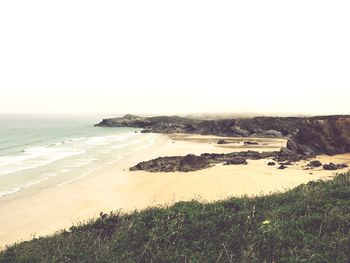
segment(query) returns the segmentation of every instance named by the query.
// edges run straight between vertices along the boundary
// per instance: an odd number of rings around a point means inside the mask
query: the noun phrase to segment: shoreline
[[[123,160],[104,167],[83,178],[66,184],[48,187],[43,189],[20,192],[11,197],[0,199],[0,223],[3,227],[0,231],[0,248],[20,240],[24,241],[32,238],[34,233],[38,236],[48,235],[60,230],[68,228],[74,224],[95,218],[102,212],[108,213],[122,209],[123,213],[150,206],[169,205],[175,202],[196,199],[204,201],[212,201],[233,196],[249,195],[251,196],[286,190],[311,180],[327,179],[334,175],[334,171],[308,170],[302,170],[303,161],[298,165],[292,166],[282,171],[274,167],[267,166],[268,159],[249,161],[247,166],[226,166],[218,164],[210,168],[198,171],[183,173],[176,172],[168,173],[151,173],[143,171],[130,172],[128,168],[142,161],[152,159],[160,156],[173,155],[198,154],[206,152],[213,153],[223,153],[242,150],[242,146],[232,145],[219,146],[212,141],[220,137],[193,135],[159,135],[152,145]],[[321,160],[336,160],[342,158],[350,164],[350,153],[340,156],[320,156]],[[265,141],[282,146],[285,142],[270,138]],[[262,145],[261,150],[265,150],[270,145]],[[244,145],[244,150],[251,149]]]
[[[71,181],[56,184],[52,181],[41,184],[10,195],[4,196],[0,199],[0,224],[8,227],[0,229],[0,249],[6,245],[11,244],[20,240],[24,241],[32,238],[34,233],[38,236],[52,234],[57,231],[71,226],[76,223],[97,217],[100,211],[106,211],[106,207],[108,211],[116,210],[116,206],[107,206],[102,204],[113,200],[106,195],[102,196],[105,192],[104,186],[107,182],[111,182],[108,186],[110,191],[111,184],[122,184],[123,175],[130,165],[134,163],[145,155],[153,156],[149,150],[153,148],[151,144],[145,149],[140,150],[137,154],[128,156],[122,160],[118,160],[111,164],[107,164],[103,167],[86,176],[80,178],[78,177]],[[153,145],[161,145],[166,138],[159,136],[154,140]]]

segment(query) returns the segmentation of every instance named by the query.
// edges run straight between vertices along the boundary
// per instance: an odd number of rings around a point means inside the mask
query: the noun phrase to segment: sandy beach
[[[305,170],[306,161],[302,161],[283,170],[278,170],[276,166],[267,166],[268,159],[256,160],[248,160],[248,165],[226,166],[219,164],[213,167],[199,171],[184,173],[152,173],[141,171],[129,172],[128,168],[141,161],[147,160],[161,156],[209,153],[226,153],[234,151],[250,150],[267,151],[277,150],[286,145],[286,139],[273,139],[255,138],[259,145],[246,146],[242,143],[248,139],[236,138],[230,138],[231,143],[223,145],[216,144],[220,137],[176,134],[171,136],[159,135],[153,145],[136,153],[120,162],[106,166],[79,180],[57,185],[44,185],[39,188],[27,189],[13,195],[6,196],[0,199],[0,247],[22,240],[27,240],[35,236],[47,235],[81,222],[98,216],[100,212],[107,212],[121,210],[125,212],[157,205],[164,205],[183,200],[199,199],[203,201],[211,201],[234,196],[249,195],[251,196],[286,190],[311,180],[326,179],[334,175],[335,171],[326,171],[321,168],[310,170]],[[350,154],[331,156],[322,156],[316,157],[323,162],[344,162],[350,164]],[[343,169],[336,172],[347,171]]]

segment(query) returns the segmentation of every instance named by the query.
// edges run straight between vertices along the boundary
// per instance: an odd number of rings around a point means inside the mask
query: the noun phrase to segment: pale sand
[[[75,223],[96,217],[100,211],[107,212],[121,209],[126,212],[151,206],[169,204],[182,200],[200,199],[210,201],[226,198],[232,196],[265,194],[276,191],[283,191],[309,181],[328,178],[335,173],[331,171],[325,171],[320,168],[313,170],[303,170],[302,166],[307,162],[301,162],[284,170],[279,170],[275,167],[267,166],[267,160],[248,161],[248,165],[226,166],[220,164],[208,169],[186,173],[150,173],[142,171],[134,172],[129,172],[128,168],[140,161],[168,155],[184,155],[189,153],[198,154],[206,152],[213,153],[229,152],[241,150],[258,149],[244,146],[237,147],[237,144],[242,144],[242,139],[237,139],[233,144],[221,146],[216,144],[218,137],[206,136],[171,135],[171,139],[165,135],[160,135],[153,145],[124,160],[122,164],[118,163],[103,168],[95,172],[88,177],[70,183],[57,186],[47,186],[35,189],[29,189],[7,197],[0,199],[0,247],[21,240],[29,240],[35,232],[36,236],[51,234],[60,229],[67,228]],[[285,140],[259,138],[255,140],[268,145],[261,145],[259,150],[275,150],[285,145]],[[345,162],[350,164],[350,154],[329,157],[325,156],[318,157],[323,161]]]

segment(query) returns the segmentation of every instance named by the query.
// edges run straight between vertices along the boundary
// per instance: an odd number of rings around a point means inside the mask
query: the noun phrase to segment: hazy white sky
[[[350,1],[295,1],[203,1],[180,0],[174,1],[131,1],[84,1],[12,0],[0,2],[0,113],[160,113],[164,114],[206,112],[276,112],[326,114],[337,113],[350,114]]]

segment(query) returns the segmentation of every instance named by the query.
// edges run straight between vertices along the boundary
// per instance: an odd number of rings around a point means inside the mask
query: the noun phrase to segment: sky
[[[206,112],[233,113],[255,112],[259,114],[350,114],[350,2],[333,0],[255,1],[199,1],[187,0],[168,1],[164,0],[92,1],[86,0],[26,1],[0,1],[0,113],[91,114],[181,114]]]

